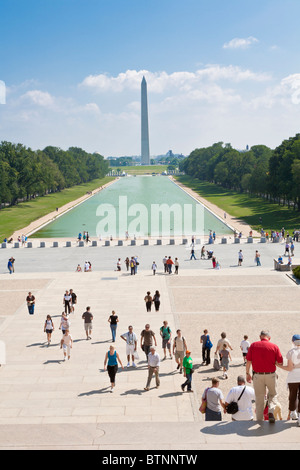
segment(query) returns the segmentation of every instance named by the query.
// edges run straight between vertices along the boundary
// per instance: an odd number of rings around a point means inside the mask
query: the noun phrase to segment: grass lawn
[[[181,183],[187,186],[196,192],[202,197],[214,204],[232,216],[245,221],[249,225],[255,230],[259,230],[262,228],[270,233],[271,230],[279,230],[283,227],[291,233],[295,229],[300,229],[300,213],[291,209],[268,202],[263,199],[232,191],[223,188],[217,185],[201,181],[188,176],[177,176],[176,179]],[[262,223],[259,222],[261,217]]]
[[[167,170],[167,165],[151,165],[149,166],[136,166],[116,167],[111,167],[110,170],[114,170],[116,171],[118,167],[123,173],[123,171],[131,175],[142,175],[155,173],[159,173],[161,174],[162,172]]]
[[[0,210],[0,238],[1,243],[5,237],[10,237],[15,231],[27,226],[32,222],[37,219],[44,216],[53,211],[58,207],[62,207],[64,205],[85,195],[88,191],[92,191],[114,179],[111,177],[106,177],[101,179],[97,179],[90,182],[65,189],[63,191],[34,199],[30,201],[21,203],[16,206],[11,207]]]

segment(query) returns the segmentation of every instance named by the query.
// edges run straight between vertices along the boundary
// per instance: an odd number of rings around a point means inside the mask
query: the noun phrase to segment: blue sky
[[[299,131],[300,79],[298,46],[300,42],[299,16],[300,12],[300,0],[184,0],[26,0],[2,0],[0,6],[0,79],[6,83],[6,104],[0,104],[0,139],[23,143],[35,149],[53,145],[65,148],[75,145],[106,155],[138,155],[140,151],[140,79],[144,73],[148,81],[150,136],[150,149],[152,156],[171,150],[187,154],[197,147],[206,146],[218,141],[230,142],[237,148],[263,143],[272,147]]]

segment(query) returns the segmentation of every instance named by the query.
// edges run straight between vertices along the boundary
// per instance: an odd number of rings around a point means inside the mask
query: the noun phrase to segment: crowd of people
[[[222,332],[214,348],[209,332],[206,328],[200,338],[200,343],[202,350],[202,367],[210,366],[212,361],[211,352],[214,349],[213,369],[217,372],[210,385],[204,389],[201,397],[202,401],[199,411],[204,415],[206,421],[221,421],[224,414],[231,415],[233,421],[250,421],[256,419],[260,421],[266,420],[273,424],[277,420],[282,420],[281,406],[278,399],[278,378],[276,369],[279,368],[288,372],[287,381],[289,393],[288,403],[289,413],[287,419],[295,420],[300,428],[300,335],[295,334],[292,338],[293,346],[286,355],[287,365],[283,365],[284,361],[278,346],[271,342],[271,336],[268,330],[261,331],[258,341],[250,343],[248,336],[244,335],[241,339],[240,346],[242,364],[245,368],[245,373],[237,376],[235,386],[224,396],[220,386],[221,379],[227,380],[229,372],[233,347],[225,332]],[[175,368],[183,377],[181,388],[182,392],[193,393],[192,385],[195,368],[187,340],[179,328],[174,335],[168,321],[164,320],[159,330],[161,343],[162,357],[158,350],[157,336],[148,322],[139,334],[135,332],[133,326],[129,325],[127,331],[118,336],[117,330],[120,318],[113,310],[108,319],[112,342],[104,358],[104,369],[108,374],[110,382],[110,391],[113,392],[116,385],[116,378],[119,365],[123,369],[137,368],[140,359],[138,344],[144,353],[148,369],[144,391],[150,391],[152,378],[155,377],[155,386],[159,389],[161,382],[160,368],[163,361],[175,359]],[[71,332],[71,318],[76,319],[75,312],[77,297],[73,289],[65,290],[62,300],[63,308],[59,326],[62,336],[59,344],[63,352],[63,361],[70,360],[74,342]],[[81,316],[87,341],[91,339],[94,317],[88,305]],[[44,325],[44,332],[47,336],[47,343],[49,347],[55,327],[52,317],[47,315]],[[126,343],[126,352],[127,366],[123,365],[121,356],[114,344],[118,337]],[[30,291],[26,298],[29,314],[33,316],[36,301],[35,297]],[[155,301],[148,291],[144,299],[146,305]],[[217,371],[222,371],[222,377],[218,376]]]

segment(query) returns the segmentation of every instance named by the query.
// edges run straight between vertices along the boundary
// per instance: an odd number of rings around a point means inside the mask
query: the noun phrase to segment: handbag
[[[237,401],[237,402],[232,402],[226,407],[226,411],[228,414],[232,414],[232,415],[237,413],[239,409],[238,410],[238,401],[240,400],[246,389],[246,386],[245,386]]]
[[[199,410],[202,414],[205,414],[207,406],[207,393],[209,389],[208,387],[205,392],[205,396],[206,397],[202,398],[202,402],[200,407]]]
[[[213,366],[214,370],[219,371],[221,367],[219,359],[217,353],[214,358]]]

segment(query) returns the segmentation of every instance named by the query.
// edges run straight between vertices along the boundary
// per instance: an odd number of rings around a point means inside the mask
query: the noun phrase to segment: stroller
[[[213,251],[207,251],[207,259],[212,259],[213,253]]]

